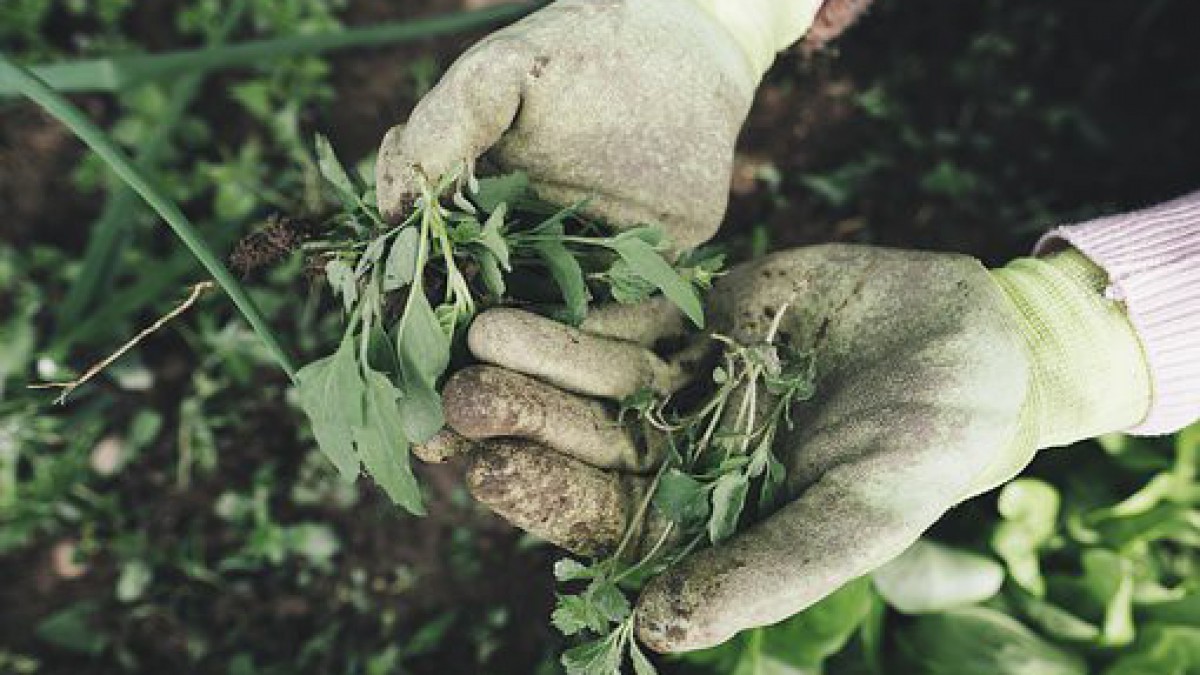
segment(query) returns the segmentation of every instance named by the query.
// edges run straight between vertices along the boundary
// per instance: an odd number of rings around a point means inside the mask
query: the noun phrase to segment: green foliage
[[[693,257],[688,268],[674,268],[663,258],[666,245],[659,230],[646,226],[611,234],[579,216],[580,205],[551,212],[532,197],[526,177],[517,174],[476,181],[466,179],[461,169],[444,176],[437,185],[426,185],[406,220],[395,227],[385,223],[374,203],[374,192],[339,160],[327,138],[317,136],[315,163],[344,210],[334,218],[334,230],[311,246],[321,257],[326,280],[349,318],[337,353],[309,364],[299,372],[300,404],[310,417],[318,443],[345,478],[353,480],[364,467],[395,502],[413,513],[423,513],[419,489],[409,467],[408,445],[426,442],[445,426],[438,388],[459,338],[482,305],[507,301],[508,278],[518,270],[546,268],[559,285],[568,322],[582,322],[590,299],[605,294],[617,300],[638,302],[657,289],[678,305],[699,326],[704,321],[696,288],[709,283],[720,263],[711,257]],[[633,297],[613,291],[613,267],[648,290]],[[439,297],[434,282],[443,286]]]

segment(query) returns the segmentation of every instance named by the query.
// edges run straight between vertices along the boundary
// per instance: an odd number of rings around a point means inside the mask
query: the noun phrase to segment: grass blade
[[[99,128],[76,107],[27,70],[10,62],[7,57],[0,55],[0,78],[15,86],[18,91],[36,103],[69,128],[108,164],[114,172],[145,200],[167,223],[214,279],[229,296],[254,331],[265,344],[283,370],[295,381],[296,369],[254,303],[245,290],[229,272],[176,204],[157,190]]]

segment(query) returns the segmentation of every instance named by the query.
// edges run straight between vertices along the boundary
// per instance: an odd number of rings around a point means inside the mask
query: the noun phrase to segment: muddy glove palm
[[[735,269],[710,295],[711,329],[748,345],[764,341],[773,316],[786,306],[778,337],[794,347],[816,353],[817,398],[794,409],[795,427],[779,438],[774,452],[786,466],[790,504],[727,542],[694,555],[650,583],[638,604],[638,636],[660,652],[711,647],[741,630],[782,620],[898,555],[953,505],[1011,479],[1043,448],[1134,425],[1150,407],[1148,376],[1140,345],[1120,307],[1102,298],[1103,272],[1074,251],[1046,260],[1023,260],[991,273],[970,257],[827,245],[781,253]],[[471,348],[488,364],[455,375],[446,390],[447,418],[462,434],[481,441],[473,451],[468,481],[475,495],[514,523],[570,549],[593,553],[612,548],[649,483],[639,474],[654,463],[605,403],[647,386],[668,393],[698,369],[686,359],[661,358],[647,348],[656,338],[677,332],[679,323],[660,307],[658,313],[601,312],[581,332],[521,312],[502,310],[480,316],[470,334]]]
[[[587,213],[616,225],[661,224],[677,247],[685,250],[709,239],[716,231],[725,211],[736,139],[750,107],[759,80],[777,49],[800,36],[811,22],[816,0],[653,0],[562,0],[483,40],[458,60],[433,91],[418,104],[406,126],[393,128],[383,140],[377,160],[378,203],[386,217],[402,217],[407,202],[418,194],[421,177],[434,180],[461,163],[472,164],[487,151],[502,171],[527,171],[540,199],[565,205],[588,199]]]

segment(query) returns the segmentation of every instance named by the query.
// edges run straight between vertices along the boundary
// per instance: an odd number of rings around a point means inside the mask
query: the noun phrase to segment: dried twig
[[[63,404],[69,395],[79,387],[93,378],[145,339],[191,308],[205,292],[215,288],[215,283],[211,281],[204,281],[191,286],[188,297],[176,307],[136,335],[111,354],[92,366],[81,376],[71,381],[30,385],[29,389],[63,389],[62,393],[55,400],[55,404]]]

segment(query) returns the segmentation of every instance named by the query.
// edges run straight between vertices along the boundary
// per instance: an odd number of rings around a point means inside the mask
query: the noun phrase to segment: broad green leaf
[[[992,538],[992,547],[1005,562],[1014,581],[1036,596],[1042,596],[1045,592],[1045,582],[1042,576],[1038,557],[1040,549],[1054,538],[1060,503],[1059,493],[1052,485],[1036,479],[1020,479],[1008,484],[1001,492],[998,502],[998,508],[1003,519],[994,532]]]
[[[557,241],[541,241],[534,244],[533,248],[546,264],[552,277],[562,294],[566,310],[566,318],[569,324],[576,325],[581,324],[586,315],[589,296],[582,269],[578,261],[562,243]]]
[[[589,602],[585,596],[567,595],[558,597],[556,607],[551,616],[551,622],[563,635],[572,636],[584,631],[601,632],[607,628],[608,621],[595,605]]]
[[[333,356],[312,363],[297,372],[299,400],[312,425],[314,435],[322,451],[346,480],[355,480],[359,471],[359,461],[354,450],[354,429],[363,425],[364,384],[360,373],[352,336],[346,336]]]
[[[929,675],[1086,675],[1087,669],[1081,658],[1065,651],[1042,639],[1016,620],[998,611],[982,607],[965,607],[939,614],[923,615],[901,631],[898,638],[901,651],[911,663],[912,669],[897,672],[914,672]]]
[[[424,293],[416,292],[409,299],[405,313],[401,320],[397,341],[397,350],[400,355],[405,374],[406,384],[412,377],[417,377],[432,385],[444,372],[449,364],[451,344],[450,336],[444,331],[438,318]]]
[[[419,256],[420,240],[420,231],[414,227],[406,227],[397,234],[393,242],[384,266],[383,285],[383,290],[387,292],[395,291],[410,285],[416,276]]]
[[[424,443],[438,433],[445,425],[444,413],[441,398],[433,384],[419,378],[406,380],[399,405],[404,430],[407,437],[414,443]]]
[[[513,206],[529,196],[530,184],[527,174],[523,172],[515,172],[510,174],[495,177],[483,178],[478,181],[478,189],[473,198],[479,208],[488,213],[492,213],[502,204]]]
[[[974,553],[956,549],[929,540],[919,540],[896,559],[880,568],[873,575],[873,581],[882,598],[898,611],[908,614],[924,614],[982,602],[994,596],[1001,588],[1005,575],[1004,567],[991,559]]]
[[[377,371],[367,370],[366,375],[365,419],[363,426],[357,428],[355,437],[361,459],[366,470],[395,503],[416,515],[425,515],[418,483],[411,470],[409,447],[398,403],[399,392],[387,377]]]
[[[653,284],[669,299],[699,328],[703,328],[704,324],[703,309],[699,298],[690,283],[679,275],[655,249],[644,240],[634,236],[618,236],[611,241],[610,245],[630,267],[631,271]]]
[[[654,506],[670,520],[685,526],[704,522],[711,511],[706,487],[700,482],[678,469],[670,469],[664,473],[653,498]]]
[[[710,540],[714,543],[721,543],[736,532],[739,519],[744,507],[749,485],[747,478],[741,472],[722,475],[717,481],[712,493],[712,514],[709,521],[708,529]]]
[[[334,187],[344,204],[351,207],[358,204],[359,195],[357,188],[341,162],[338,158],[328,139],[322,135],[317,135],[315,139],[315,146],[318,168],[323,177]]]

